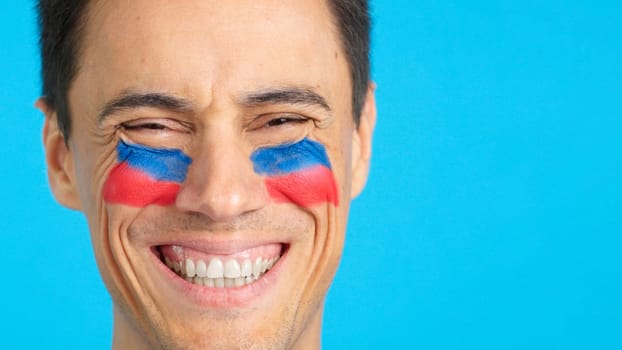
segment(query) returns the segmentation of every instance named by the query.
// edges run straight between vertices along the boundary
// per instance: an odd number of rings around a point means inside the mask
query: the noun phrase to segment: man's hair
[[[78,61],[80,53],[80,42],[84,33],[86,11],[89,0],[38,0],[38,18],[39,22],[42,75],[42,94],[49,106],[53,108],[57,114],[59,127],[65,139],[69,139],[71,128],[70,112],[68,101],[68,91],[79,69]],[[352,104],[354,121],[358,125],[369,82],[370,68],[369,60],[370,42],[370,28],[371,24],[367,0],[327,0],[331,12],[334,18],[349,65],[352,84]]]

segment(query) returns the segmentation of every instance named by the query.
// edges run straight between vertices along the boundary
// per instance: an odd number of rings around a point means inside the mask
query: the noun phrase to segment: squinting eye
[[[142,123],[140,124],[134,124],[136,125],[128,124],[123,124],[122,127],[127,130],[137,130],[141,129],[156,130],[164,130],[168,128],[167,126],[161,124],[155,123]]]
[[[186,133],[192,131],[192,126],[185,122],[178,120],[163,118],[143,118],[126,122],[121,124],[120,127],[127,131],[132,132],[179,132]]]
[[[168,118],[136,118],[138,119],[129,120],[119,124],[117,126],[125,138],[135,143],[158,148],[176,148],[181,149],[188,145],[193,134],[193,125],[186,121],[178,119]]]
[[[299,117],[280,117],[271,120],[266,123],[264,127],[268,128],[272,127],[276,127],[289,123],[302,123],[306,121],[307,120]]]

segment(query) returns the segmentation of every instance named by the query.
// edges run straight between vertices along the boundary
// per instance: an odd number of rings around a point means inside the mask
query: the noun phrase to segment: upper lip
[[[173,240],[161,242],[152,246],[155,248],[163,246],[178,246],[191,249],[202,252],[217,255],[230,255],[253,248],[271,244],[279,244],[283,246],[287,245],[287,242],[275,240],[254,240],[224,239],[220,239],[216,240],[211,238],[207,239],[203,238],[198,238],[200,239]]]

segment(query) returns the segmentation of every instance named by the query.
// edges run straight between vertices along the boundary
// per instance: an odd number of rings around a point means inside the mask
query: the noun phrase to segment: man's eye
[[[304,118],[296,117],[278,117],[267,122],[264,127],[268,128],[273,127],[277,127],[285,124],[292,123],[302,123],[306,121]]]
[[[166,132],[164,133],[173,132],[177,132],[186,133],[192,131],[192,125],[186,122],[179,120],[164,118],[142,118],[124,122],[119,126],[123,129],[129,132],[151,132],[155,133]]]
[[[142,123],[138,124],[123,124],[122,127],[127,130],[139,130],[143,129],[150,130],[164,130],[168,129],[168,127],[162,124],[156,123]]]

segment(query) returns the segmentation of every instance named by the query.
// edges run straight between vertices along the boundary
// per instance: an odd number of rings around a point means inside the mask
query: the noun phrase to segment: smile
[[[212,288],[237,288],[252,284],[263,277],[277,262],[283,254],[283,246],[279,244],[270,244],[251,248],[238,252],[227,254],[212,254],[187,247],[177,245],[159,246],[158,250],[160,254],[160,259],[169,269],[189,283]]]

